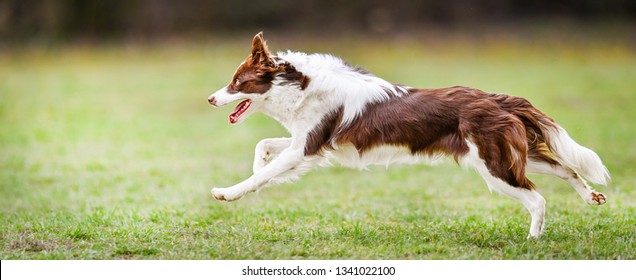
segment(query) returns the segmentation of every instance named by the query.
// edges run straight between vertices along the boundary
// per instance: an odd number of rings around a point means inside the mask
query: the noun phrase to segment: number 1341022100
[[[395,275],[395,267],[336,267],[336,275],[376,275],[380,276],[385,275]]]

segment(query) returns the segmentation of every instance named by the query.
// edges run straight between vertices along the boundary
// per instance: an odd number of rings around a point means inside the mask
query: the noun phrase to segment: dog
[[[441,157],[452,157],[460,166],[473,168],[482,176],[489,188],[521,202],[530,213],[531,221],[528,238],[539,238],[544,226],[545,200],[525,173],[553,175],[567,181],[589,205],[603,205],[607,196],[592,189],[586,181],[605,186],[610,179],[608,170],[595,152],[576,143],[560,125],[525,99],[503,94],[488,93],[469,87],[454,87],[435,89],[421,89],[390,83],[358,67],[353,67],[336,56],[287,51],[271,54],[261,31],[252,40],[251,53],[238,67],[228,85],[209,96],[209,104],[217,107],[240,101],[229,117],[230,124],[238,124],[255,112],[262,112],[280,122],[290,133],[292,137],[263,139],[256,145],[252,176],[230,188],[212,188],[214,198],[221,201],[234,201],[249,193],[277,183],[292,181],[315,167],[328,165],[332,160],[348,167],[361,168],[371,165],[387,165],[397,163],[433,162]]]

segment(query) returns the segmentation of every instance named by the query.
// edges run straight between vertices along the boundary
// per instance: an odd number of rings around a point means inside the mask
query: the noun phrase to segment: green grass
[[[228,82],[233,71],[248,52],[249,39],[228,43],[218,40],[202,43],[152,46],[68,47],[47,50],[34,48],[0,52],[0,259],[636,259],[636,127],[636,54],[630,46],[617,41],[535,42],[510,40],[473,42],[469,40],[376,42],[364,39],[305,42],[269,39],[271,49],[291,48],[335,53],[393,82],[422,87],[469,86],[526,97],[564,126],[578,142],[599,152],[614,177],[610,186],[596,188],[608,195],[609,203],[600,207],[587,206],[567,184],[553,178],[531,176],[548,202],[546,230],[540,241],[526,240],[530,216],[519,202],[489,192],[483,181],[472,171],[464,171],[450,162],[435,166],[396,166],[359,171],[335,167],[314,171],[295,183],[274,186],[230,204],[213,201],[209,188],[230,186],[250,176],[253,147],[261,138],[287,135],[276,122],[258,113],[239,126],[228,126],[227,116],[232,108],[214,109],[206,103],[207,95]]]

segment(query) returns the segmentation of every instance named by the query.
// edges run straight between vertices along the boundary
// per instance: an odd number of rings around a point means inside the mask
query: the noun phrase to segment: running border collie
[[[568,182],[589,205],[603,205],[607,196],[592,189],[586,181],[606,186],[610,178],[608,170],[595,152],[576,143],[560,125],[523,98],[500,94],[487,93],[477,89],[465,87],[422,89],[393,84],[331,55],[287,51],[275,54],[269,53],[261,31],[253,38],[251,54],[240,64],[228,85],[211,95],[207,100],[215,107],[241,101],[229,116],[229,123],[236,125],[255,112],[263,112],[280,122],[290,133],[292,137],[264,139],[256,145],[253,166],[253,176],[229,188],[212,188],[212,194],[217,200],[232,201],[272,184],[294,180],[311,169],[334,161],[348,167],[363,168],[369,165],[387,165],[395,163],[431,162],[441,157],[450,156],[461,166],[474,168],[483,178],[490,189],[520,201],[531,214],[531,224],[528,237],[538,238],[544,228],[545,200],[535,189],[535,185],[526,177],[526,173],[554,175]]]

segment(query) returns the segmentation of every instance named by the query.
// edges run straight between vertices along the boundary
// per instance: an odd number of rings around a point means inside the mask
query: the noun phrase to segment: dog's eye
[[[234,82],[235,86],[239,86],[240,85],[240,81],[237,77],[237,80],[236,78]]]

